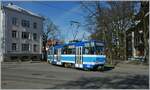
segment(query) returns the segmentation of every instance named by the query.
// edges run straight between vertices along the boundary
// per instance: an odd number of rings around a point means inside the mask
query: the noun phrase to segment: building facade
[[[5,62],[5,60],[22,59],[39,59],[41,58],[42,50],[42,38],[43,22],[44,18],[41,16],[37,14],[31,12],[22,8],[12,4],[8,4],[7,6],[1,6],[0,13],[0,24],[1,22],[0,30],[1,36],[0,34],[1,42],[1,47],[2,51],[1,56],[2,54],[2,58]]]

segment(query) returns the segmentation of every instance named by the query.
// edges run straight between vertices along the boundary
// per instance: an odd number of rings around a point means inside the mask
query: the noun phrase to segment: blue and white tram
[[[105,43],[96,41],[92,40],[94,41],[85,41],[73,43],[66,44],[62,45],[58,45],[51,48],[50,49],[50,54],[48,54],[48,61],[53,64],[60,65],[62,65],[66,67],[72,67],[84,69],[98,69],[103,67],[106,61],[106,55],[104,55],[104,44]]]
[[[52,64],[61,65],[62,65],[61,58],[61,52],[63,48],[63,45],[55,45],[57,46],[50,47],[48,54],[48,62]]]

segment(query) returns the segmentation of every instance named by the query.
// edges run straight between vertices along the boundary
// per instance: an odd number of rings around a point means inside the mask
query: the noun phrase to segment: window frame
[[[12,49],[10,50],[14,51],[17,51],[17,43],[12,43]]]
[[[33,40],[37,40],[37,33],[33,33]],[[36,37],[36,38],[35,39],[35,37]]]
[[[12,17],[12,23],[13,25],[17,25],[17,18],[16,17]]]
[[[22,46],[21,50],[24,51],[30,51],[30,45],[25,43],[24,43],[20,46]],[[27,50],[27,48],[28,48],[28,49]]]
[[[33,46],[33,51],[36,52],[37,52],[38,48],[37,50],[37,45],[35,43]]]
[[[22,36],[21,34],[22,39],[30,39],[30,33],[29,32],[22,32]],[[27,34],[28,33],[28,36]]]
[[[35,22],[33,22],[33,28],[36,29],[37,29],[37,23]]]
[[[12,38],[17,38],[17,32],[18,31],[14,30],[12,32]]]
[[[30,21],[28,20],[27,20],[22,19],[21,22],[22,27],[28,27],[29,29],[30,25]]]

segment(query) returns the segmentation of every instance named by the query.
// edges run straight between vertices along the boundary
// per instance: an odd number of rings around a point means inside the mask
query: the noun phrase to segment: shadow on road
[[[108,77],[102,78],[98,77],[88,78],[80,78],[79,80],[73,81],[68,82],[64,84],[58,84],[51,88],[52,89],[95,89],[102,88],[109,89],[107,88],[118,89],[148,89],[149,85],[149,80],[148,82],[149,78],[147,74],[147,76],[145,75],[133,75],[135,76],[131,75],[133,76],[129,75],[131,76],[120,76],[110,77],[112,78]]]
[[[115,68],[116,67],[110,66],[104,66],[104,69],[99,71],[105,72],[105,71],[109,71]],[[79,68],[70,67],[65,69],[74,69],[82,71],[98,71],[97,69],[93,70],[94,69],[89,70],[91,69],[86,70]],[[52,65],[57,67],[66,68],[64,66],[58,65]]]
[[[98,69],[93,70],[89,70],[92,71],[99,71],[104,72],[113,70],[115,67],[111,66],[103,66],[105,67],[101,70],[96,70]]]
[[[108,71],[109,71],[115,68],[116,67],[110,66],[104,66],[104,69],[102,70],[103,72]]]

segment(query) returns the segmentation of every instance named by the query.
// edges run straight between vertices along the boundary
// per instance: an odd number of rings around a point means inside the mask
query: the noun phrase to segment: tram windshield
[[[104,46],[96,46],[96,54],[99,55],[104,55]]]
[[[94,54],[94,47],[84,47],[84,54]]]
[[[90,43],[86,43],[83,49],[83,53],[86,54],[94,54],[95,49],[94,51],[94,45]]]
[[[99,55],[104,55],[104,44],[102,43],[95,43],[96,54]]]

